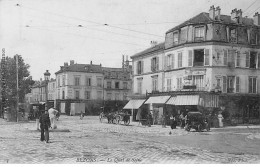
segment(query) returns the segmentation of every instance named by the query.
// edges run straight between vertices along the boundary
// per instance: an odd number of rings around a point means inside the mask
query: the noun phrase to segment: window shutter
[[[228,26],[226,28],[227,38],[227,42],[231,41],[230,40],[230,30]]]
[[[257,82],[255,76],[253,79],[253,93],[257,93],[257,90],[256,92],[257,89],[256,90],[257,85]]]
[[[249,67],[250,63],[250,61],[249,52],[247,52],[245,53],[246,61],[246,67]]]
[[[227,65],[227,58],[228,60],[227,50],[224,50],[224,57],[223,64],[226,65]]]
[[[136,74],[138,74],[139,66],[139,62],[137,60],[136,65]]]
[[[165,55],[164,58],[164,69],[167,70],[167,57],[169,56]]]
[[[239,93],[240,91],[240,79],[238,75],[236,78],[236,92]]]
[[[223,88],[222,92],[225,93],[227,92],[227,77],[225,76],[223,76]]]
[[[240,67],[240,53],[241,52],[237,51],[236,58],[236,67]]]
[[[141,73],[143,73],[144,67],[144,61],[141,61]]]
[[[152,72],[154,68],[153,65],[154,65],[153,62],[153,57],[151,60],[151,70]]]
[[[172,60],[171,64],[171,68],[174,69],[175,57],[175,55],[173,53],[171,56]]]
[[[192,53],[194,51],[190,50],[189,49],[188,58],[188,66],[191,67],[192,65],[193,56]]]
[[[257,64],[258,62],[258,66],[256,67],[260,68],[260,53],[258,53],[258,57],[257,57],[258,59]]]
[[[159,69],[159,57],[156,57],[156,71],[160,70]]]
[[[178,68],[181,68],[182,66],[182,52],[178,53]]]
[[[249,77],[248,82],[248,93],[252,93],[252,79],[253,78]]]
[[[205,49],[205,53],[204,57],[205,57],[204,65],[209,65],[209,49]]]

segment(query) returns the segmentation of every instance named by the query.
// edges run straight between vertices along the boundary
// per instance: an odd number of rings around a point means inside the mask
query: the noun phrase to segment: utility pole
[[[4,112],[6,105],[6,84],[5,75],[6,71],[5,66],[5,48],[2,48],[2,54],[1,69],[1,79],[2,83],[1,81],[2,93],[1,91],[2,95],[2,100],[1,111],[1,115],[4,120]]]
[[[16,99],[17,97],[16,112],[17,122],[19,122],[19,116],[18,118],[19,108],[19,78],[18,74],[19,70],[19,55],[17,54],[15,55],[16,59],[16,76],[17,86],[16,84],[17,88],[16,86],[17,90],[17,96]]]

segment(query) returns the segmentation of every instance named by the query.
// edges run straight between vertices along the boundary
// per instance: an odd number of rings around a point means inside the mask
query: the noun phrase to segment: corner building
[[[138,96],[144,95],[147,91],[152,96],[161,96],[170,95],[171,97],[164,103],[167,110],[167,103],[175,107],[182,106],[178,109],[200,110],[204,112],[210,113],[221,108],[227,124],[248,123],[260,123],[260,111],[259,107],[260,103],[259,97],[260,87],[260,26],[260,15],[256,12],[253,18],[243,17],[242,10],[235,9],[231,11],[231,15],[222,15],[220,7],[211,6],[208,13],[203,12],[175,27],[166,32],[165,42],[149,49],[145,51],[132,56],[134,69],[133,86],[134,86],[133,93]],[[179,99],[178,101],[178,95],[186,95]],[[151,109],[155,106],[149,103]],[[173,97],[176,99],[174,103]]]

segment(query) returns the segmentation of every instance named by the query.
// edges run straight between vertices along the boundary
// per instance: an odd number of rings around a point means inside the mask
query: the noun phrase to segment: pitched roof
[[[164,49],[164,47],[165,43],[163,42],[164,43],[160,43],[143,51],[140,52],[130,57],[132,58],[142,55],[151,53],[156,52],[163,51]]]
[[[82,72],[97,73],[102,73],[102,67],[100,65],[88,64],[72,64],[74,65],[62,66],[61,65],[61,69],[54,74],[58,74],[60,73],[69,71],[72,72]]]
[[[217,22],[225,24],[237,24],[236,22],[231,19],[231,16],[225,15],[220,15],[220,20],[214,20],[209,17],[209,13],[203,12],[191,18],[169,30],[166,33],[176,30],[183,27],[187,25],[194,24],[207,23],[214,22],[212,21]],[[252,18],[244,18],[246,17],[242,18],[242,25],[252,26],[254,25],[253,20]]]

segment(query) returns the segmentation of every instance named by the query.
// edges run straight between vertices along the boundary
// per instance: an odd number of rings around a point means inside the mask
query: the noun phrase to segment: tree
[[[5,62],[5,71],[0,72],[5,75],[6,88],[5,89],[6,95],[6,99],[8,99],[9,105],[13,105],[13,107],[16,103],[17,91],[17,86],[16,63],[16,57],[12,58],[13,57],[6,57]],[[36,81],[33,81],[31,76],[30,75],[29,68],[30,66],[24,62],[23,58],[20,56],[19,55],[18,64],[18,76],[19,90],[18,95],[19,93],[19,102],[24,102],[25,100],[25,94],[29,93],[31,89],[31,87],[34,83]]]

